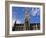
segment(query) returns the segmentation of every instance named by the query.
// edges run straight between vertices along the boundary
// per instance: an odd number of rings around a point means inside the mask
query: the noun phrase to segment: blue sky
[[[14,22],[17,18],[17,23],[22,24],[20,23],[24,23],[24,18],[25,8],[23,7],[12,7],[12,19]],[[26,7],[29,8],[28,14],[29,12],[30,16],[29,22],[32,23],[40,23],[40,8],[32,7]],[[16,18],[16,16],[17,16],[17,17]]]

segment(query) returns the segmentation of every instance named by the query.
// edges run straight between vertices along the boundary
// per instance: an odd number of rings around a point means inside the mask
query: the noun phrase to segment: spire
[[[27,8],[29,7],[25,8],[25,16],[24,14],[25,18],[24,30],[28,30],[29,28],[29,21],[28,23],[29,19],[29,8]]]

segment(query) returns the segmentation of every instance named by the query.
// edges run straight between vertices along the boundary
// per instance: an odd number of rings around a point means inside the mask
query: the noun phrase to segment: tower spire
[[[29,8],[27,6],[25,9],[25,21],[24,26],[24,30],[28,30],[29,28],[28,29],[29,25]]]

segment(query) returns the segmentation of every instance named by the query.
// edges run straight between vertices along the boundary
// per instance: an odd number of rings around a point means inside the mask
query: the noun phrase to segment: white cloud
[[[15,20],[13,20],[13,25],[15,22]]]
[[[12,20],[12,26],[14,26],[15,20]]]
[[[37,11],[33,11],[32,14],[34,17],[36,15]]]
[[[37,13],[39,15],[38,11],[40,10],[36,8],[35,11],[33,8],[32,10],[32,14],[30,15],[35,16],[36,16]]]
[[[17,24],[21,24],[21,21],[19,20],[16,21]]]

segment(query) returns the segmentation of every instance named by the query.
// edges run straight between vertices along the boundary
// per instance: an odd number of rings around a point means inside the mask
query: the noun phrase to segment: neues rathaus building
[[[28,12],[28,8],[25,8],[26,12],[25,10],[24,19],[24,24],[16,24],[16,20],[15,22],[13,28],[12,26],[12,31],[20,31],[31,30],[40,30],[40,23],[33,23],[31,24],[29,23],[30,15]]]

